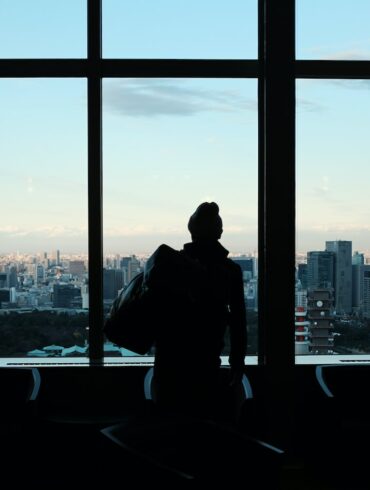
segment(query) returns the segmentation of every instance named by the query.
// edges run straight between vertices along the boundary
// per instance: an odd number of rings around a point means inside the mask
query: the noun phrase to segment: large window
[[[0,204],[2,211],[0,234],[0,356],[5,357],[48,357],[85,356],[87,351],[88,331],[87,183],[86,79],[67,79],[13,78],[0,80],[0,143],[1,183]]]
[[[366,142],[369,123],[367,96],[369,85],[370,44],[367,36],[365,19],[370,12],[368,2],[359,0],[351,4],[297,0],[297,58],[308,61],[297,61],[297,101],[296,108],[297,152],[297,225],[295,314],[295,350],[298,362],[305,362],[302,354],[325,355],[327,360],[339,355],[345,360],[364,357],[369,354],[368,269],[370,236],[368,230],[368,205],[365,188],[368,177],[369,154]]]
[[[368,80],[316,80],[297,80],[297,268],[296,307],[306,307],[310,333],[307,354],[366,354],[370,352],[369,334],[370,323],[368,280],[370,235],[369,228],[369,213],[367,185],[370,176],[367,137],[369,123]],[[323,304],[321,310],[316,306],[321,296],[327,296],[327,302]],[[297,342],[298,353],[304,354],[304,342]],[[324,312],[322,319],[316,317]]]
[[[1,227],[2,238],[0,272],[2,357],[52,357],[56,362],[62,358],[88,355],[93,361],[133,354],[103,340],[102,325],[114,297],[143,266],[147,257],[164,241],[178,250],[188,239],[186,227],[188,218],[200,202],[213,199],[220,204],[225,229],[223,243],[230,251],[231,257],[245,265],[244,279],[248,308],[250,337],[249,354],[257,354],[258,270],[257,203],[258,171],[257,65],[244,59],[257,58],[257,2],[235,1],[214,6],[211,2],[125,2],[88,0],[57,5],[42,1],[2,2],[1,7],[2,115],[3,208],[10,207]]]
[[[26,306],[39,315],[41,308],[58,309],[55,296],[70,302],[64,327],[72,337],[67,341],[53,335],[52,320],[43,319],[42,340],[30,347],[28,339],[13,350],[2,349],[1,356],[21,355],[55,344],[63,348],[80,346],[94,363],[121,352],[105,343],[102,326],[113,295],[125,285],[133,269],[140,270],[147,256],[163,241],[178,249],[187,240],[186,225],[189,215],[202,200],[218,201],[225,224],[224,244],[243,265],[250,329],[258,324],[250,334],[249,354],[258,354],[258,362],[276,368],[274,373],[282,378],[294,363],[295,354],[321,354],[369,352],[359,339],[366,329],[368,258],[366,194],[367,167],[366,138],[368,124],[366,98],[370,76],[369,45],[366,37],[367,2],[359,0],[346,7],[331,1],[234,0],[230,2],[160,1],[156,2],[100,0],[55,2],[18,0],[0,2],[0,68],[2,211],[0,261],[1,318],[7,318],[8,311]],[[335,316],[324,349],[312,349],[312,333],[323,334],[315,323],[315,315]],[[327,298],[309,297],[307,282],[322,276]],[[1,344],[8,346],[10,326],[1,329]],[[342,301],[346,288],[351,290],[350,304]],[[71,310],[83,315],[80,326]],[[308,302],[316,308],[309,319]],[[346,338],[354,340],[351,347],[342,344]],[[345,270],[337,264],[346,262],[352,262]],[[297,200],[297,247],[295,205]]]
[[[221,241],[243,269],[249,333],[248,353],[257,355],[257,185],[258,162],[257,157],[257,84],[255,80],[213,79],[136,78],[132,79],[106,79],[103,85],[103,158],[104,255],[105,259],[103,298],[106,313],[117,294],[143,267],[147,258],[163,242],[178,250],[191,239],[186,226],[190,216],[201,202],[212,201],[218,202],[225,229]]]

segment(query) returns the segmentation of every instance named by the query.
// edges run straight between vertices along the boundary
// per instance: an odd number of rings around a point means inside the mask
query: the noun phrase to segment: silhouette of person
[[[218,204],[205,202],[200,204],[189,220],[188,227],[193,241],[185,244],[181,253],[193,263],[198,265],[201,275],[194,275],[193,284],[198,299],[191,304],[187,299],[171,296],[156,341],[153,386],[154,396],[157,406],[173,411],[204,417],[212,417],[218,410],[220,356],[223,350],[226,331],[229,327],[230,343],[230,353],[229,358],[231,378],[230,385],[237,385],[242,379],[247,342],[246,323],[246,312],[241,267],[228,258],[228,251],[219,243],[223,230]]]

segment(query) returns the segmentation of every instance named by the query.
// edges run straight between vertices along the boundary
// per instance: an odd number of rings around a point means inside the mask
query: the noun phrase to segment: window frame
[[[258,0],[258,59],[229,60],[215,59],[102,59],[102,0],[87,0],[87,59],[0,59],[0,78],[86,78],[88,87],[88,215],[89,293],[90,297],[89,320],[89,362],[93,365],[104,365],[103,306],[102,298],[103,284],[102,171],[102,78],[254,78],[258,80],[258,225],[259,297],[258,364],[266,366],[278,378],[288,379],[295,363],[294,340],[295,237],[295,84],[297,79],[311,78],[322,79],[370,79],[370,61],[295,60],[295,0],[287,0],[283,3],[272,0]],[[280,287],[284,279],[284,288]]]

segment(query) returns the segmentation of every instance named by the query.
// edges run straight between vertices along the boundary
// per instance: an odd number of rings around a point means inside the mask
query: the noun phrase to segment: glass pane
[[[120,79],[105,81],[103,87],[104,127],[104,225],[105,277],[111,276],[111,284],[119,275],[114,291],[105,290],[105,308],[107,312],[115,295],[142,267],[148,257],[162,242],[178,250],[191,239],[187,227],[189,218],[199,204],[205,201],[216,201],[219,205],[224,227],[221,243],[230,251],[230,256],[238,260],[243,269],[246,301],[248,309],[249,353],[255,355],[257,347],[257,87],[256,80]]]
[[[116,58],[225,58],[245,59],[257,57],[257,0],[232,0],[221,2],[215,2],[211,0],[153,0],[103,0],[103,57]]]
[[[0,0],[0,58],[84,58],[87,54],[87,8],[86,0],[65,0],[61,1],[53,0]]]
[[[368,81],[322,80],[302,80],[297,82],[297,244],[296,341],[297,353],[326,354],[365,354],[370,352],[370,304],[369,300],[370,254],[370,213],[368,199],[368,185],[370,174],[368,141],[370,105],[368,93],[370,86]]]
[[[370,4],[368,0],[357,0],[349,2],[339,2],[335,0],[297,0],[296,6],[297,18],[297,59],[304,59],[370,60],[370,39],[368,25],[370,14]]]
[[[0,203],[2,211],[0,238],[0,357],[47,357],[86,356],[87,347],[88,303],[87,212],[87,166],[86,81],[78,79],[71,80],[49,79],[1,79],[0,84],[0,140],[1,184]]]

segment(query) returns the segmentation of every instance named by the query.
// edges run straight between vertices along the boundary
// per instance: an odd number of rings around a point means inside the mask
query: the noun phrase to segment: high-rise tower
[[[328,251],[311,251],[307,253],[307,289],[318,288],[330,288],[334,287],[335,256],[334,252]]]
[[[352,311],[352,241],[347,241],[338,240],[336,241],[326,241],[326,250],[335,254],[334,269],[334,283],[335,309],[337,314],[350,314]]]

